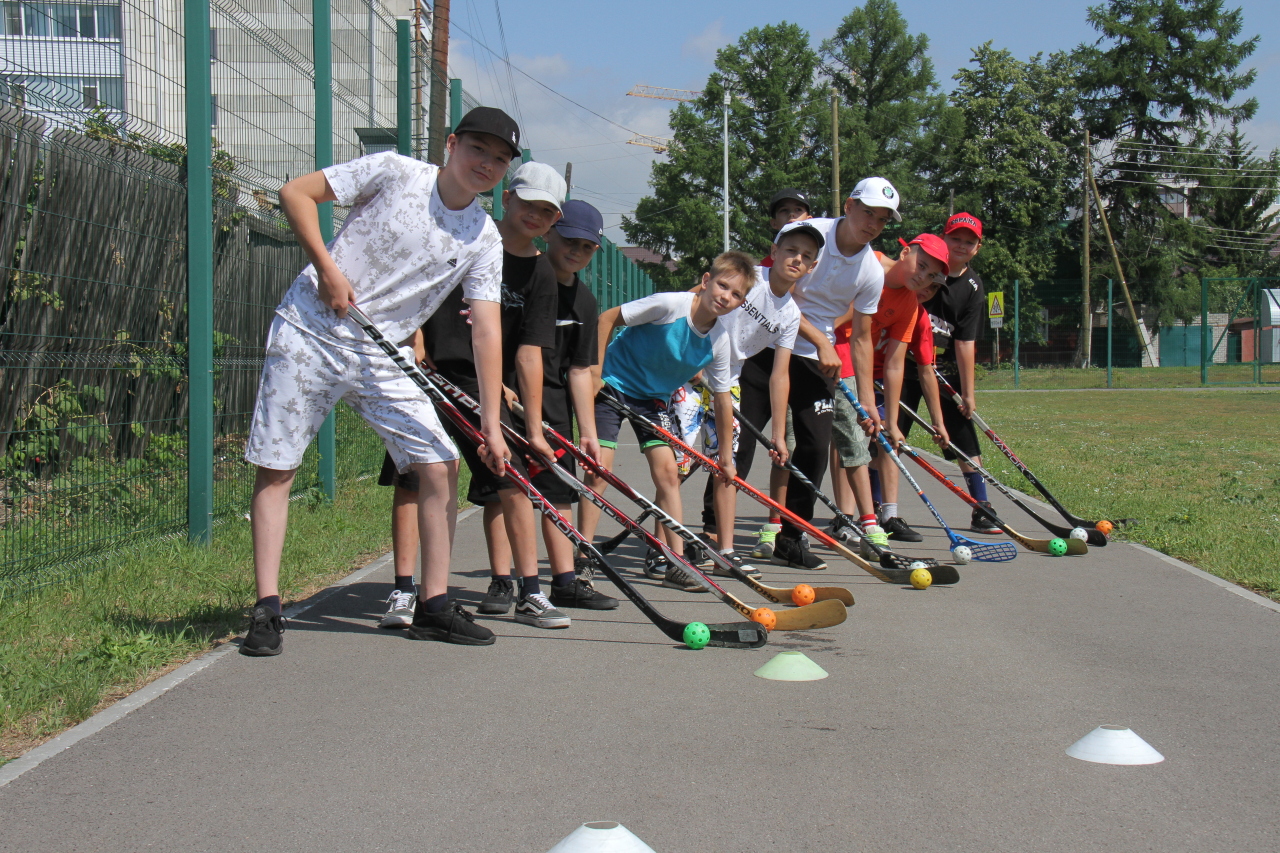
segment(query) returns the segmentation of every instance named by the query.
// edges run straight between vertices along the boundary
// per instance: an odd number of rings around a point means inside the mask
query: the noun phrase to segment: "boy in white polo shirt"
[[[443,168],[385,151],[294,179],[280,190],[281,207],[311,262],[285,294],[269,332],[263,371],[244,458],[258,467],[251,512],[258,597],[240,653],[257,657],[280,654],[284,627],[278,585],[290,489],[305,449],[336,402],[343,398],[379,432],[400,470],[412,467],[419,477],[418,521],[422,547],[423,581],[409,636],[475,645],[492,644],[494,635],[448,597],[448,576],[456,509],[457,451],[423,392],[346,316],[348,304],[355,300],[390,340],[406,342],[457,285],[471,303],[486,464],[500,476],[509,456],[497,416],[502,386],[500,295],[502,244],[493,222],[475,200],[476,194],[492,189],[520,151],[518,127],[501,109],[477,108],[466,115],[446,142],[450,158]],[[318,204],[331,200],[353,208],[337,236],[327,247],[319,234]]]
[[[820,487],[829,457],[833,414],[833,382],[839,375],[842,363],[833,346],[835,321],[852,308],[851,352],[857,376],[857,395],[871,417],[862,427],[872,436],[880,429],[872,381],[872,354],[871,320],[877,309],[884,278],[883,270],[870,245],[890,220],[900,221],[898,192],[886,179],[875,177],[860,181],[846,201],[841,219],[814,218],[806,222],[823,233],[824,245],[814,269],[797,284],[792,294],[802,313],[801,334],[797,339],[790,368],[791,386],[790,402],[795,436],[794,465]],[[800,530],[785,519],[775,544],[773,563],[812,570],[825,568],[826,563],[810,552]],[[814,494],[792,478],[787,490],[786,508],[806,521],[813,519]],[[757,359],[773,352],[765,349]]]

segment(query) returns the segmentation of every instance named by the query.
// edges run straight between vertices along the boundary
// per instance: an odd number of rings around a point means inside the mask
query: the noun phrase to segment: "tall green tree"
[[[901,230],[937,229],[944,211],[937,201],[939,176],[936,152],[940,127],[946,110],[946,97],[940,90],[928,55],[929,39],[924,33],[913,35],[894,0],[869,0],[844,17],[832,38],[823,41],[819,50],[827,83],[836,89],[839,101],[841,195],[845,197],[859,179],[873,175],[889,179],[900,192],[904,222]],[[891,239],[898,231],[891,228],[881,242]],[[830,120],[821,129],[829,136]]]
[[[661,264],[644,265],[662,289],[687,289],[723,248],[722,189],[722,100],[726,86],[732,97],[729,122],[730,152],[730,246],[759,256],[770,246],[766,205],[775,190],[792,185],[821,195],[824,146],[818,126],[827,112],[817,85],[818,55],[811,49],[807,31],[786,22],[749,30],[736,43],[720,50],[702,96],[673,110],[670,121],[673,138],[666,160],[655,163],[650,178],[652,194],[641,199],[633,217],[624,217],[622,227],[629,240],[677,263],[674,274]]]
[[[1277,245],[1276,234],[1280,226],[1280,213],[1276,206],[1280,201],[1280,151],[1274,150],[1264,157],[1258,156],[1257,146],[1250,144],[1236,123],[1208,146],[1206,153],[1190,161],[1188,171],[1196,174],[1197,187],[1190,192],[1190,212],[1194,226],[1204,233],[1205,246],[1200,257],[1206,265],[1234,268],[1239,276],[1275,274],[1278,260],[1269,253]]]
[[[1153,306],[1161,318],[1184,315],[1187,295],[1178,291],[1177,273],[1186,260],[1185,248],[1196,241],[1188,223],[1173,209],[1180,193],[1195,182],[1185,167],[1219,124],[1250,119],[1256,111],[1257,100],[1232,101],[1255,80],[1255,71],[1239,69],[1257,47],[1258,37],[1242,38],[1243,16],[1240,9],[1225,9],[1222,0],[1110,0],[1089,9],[1088,20],[1101,36],[1093,45],[1079,45],[1074,54],[1082,69],[1079,79],[1084,119],[1104,153],[1110,150],[1114,156],[1101,162],[1099,182],[1126,275],[1137,300]],[[1105,256],[1099,259],[1102,274],[1111,261]]]

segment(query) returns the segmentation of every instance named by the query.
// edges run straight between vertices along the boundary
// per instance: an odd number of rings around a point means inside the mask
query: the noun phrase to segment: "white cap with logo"
[[[553,204],[559,211],[563,207],[567,193],[567,186],[565,181],[554,168],[546,164],[534,161],[530,161],[521,165],[514,174],[507,188],[524,201],[541,201]]]
[[[878,177],[872,177],[861,180],[855,187],[848,197],[858,199],[868,207],[879,207],[889,209],[895,221],[901,222],[902,218],[898,210],[899,196],[896,190],[888,180]]]

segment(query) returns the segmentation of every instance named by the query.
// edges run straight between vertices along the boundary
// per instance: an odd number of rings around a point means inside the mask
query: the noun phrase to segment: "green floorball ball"
[[[683,632],[683,640],[688,648],[696,650],[704,648],[710,640],[711,636],[709,628],[703,623],[697,621],[687,624]]]
[[[1053,556],[1062,556],[1066,554],[1068,550],[1067,542],[1061,538],[1053,538],[1048,544],[1048,553]]]

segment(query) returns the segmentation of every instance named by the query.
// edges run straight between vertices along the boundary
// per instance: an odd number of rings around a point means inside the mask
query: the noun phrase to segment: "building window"
[[[26,3],[7,0],[4,4],[4,35],[15,36],[99,39],[120,39],[119,5],[63,3]]]
[[[83,108],[91,110],[99,105],[97,79],[89,78],[84,80],[82,92],[83,92]]]
[[[119,77],[91,78],[69,77],[47,77],[24,75],[0,77],[0,98],[14,105],[37,111],[60,113],[79,113],[99,107],[122,112],[124,108],[124,94],[123,79]]]

